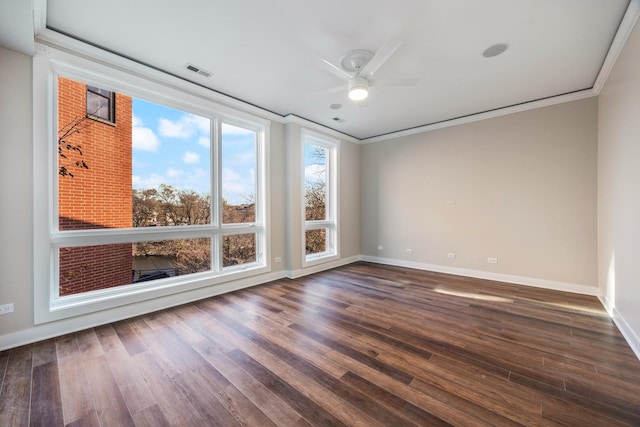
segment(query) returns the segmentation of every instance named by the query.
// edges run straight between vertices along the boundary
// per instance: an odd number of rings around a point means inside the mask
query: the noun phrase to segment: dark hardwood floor
[[[640,364],[596,298],[442,274],[364,263],[358,263],[295,280],[282,280],[168,310],[1,352],[0,426],[119,426],[216,426],[323,426],[342,425],[365,426],[456,425],[597,426],[640,425]]]

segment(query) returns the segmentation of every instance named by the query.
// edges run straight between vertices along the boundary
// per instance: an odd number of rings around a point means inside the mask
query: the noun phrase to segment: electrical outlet
[[[0,305],[0,315],[5,314],[12,313],[14,310],[14,305],[13,303],[9,303],[9,304]]]
[[[454,253],[448,253],[447,256],[449,259],[454,259],[456,258],[456,254]]]
[[[406,253],[408,254],[412,254],[413,253],[413,249],[406,249]]]
[[[275,257],[275,262],[278,263],[282,262],[282,257]]]
[[[378,251],[382,251],[384,250],[384,246],[382,245],[378,245],[377,249]]]
[[[498,262],[498,258],[494,257],[489,257],[487,261],[489,262],[487,263],[497,264]]]

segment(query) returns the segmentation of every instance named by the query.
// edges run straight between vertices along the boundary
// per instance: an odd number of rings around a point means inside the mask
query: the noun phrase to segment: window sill
[[[268,266],[255,264],[251,267],[229,271],[223,271],[215,275],[211,272],[196,273],[188,276],[176,277],[129,285],[62,297],[51,302],[48,307],[36,307],[35,318],[35,324],[45,323],[116,308],[136,303],[149,302],[154,299],[165,298],[191,291],[211,288],[210,296],[220,293],[215,291],[216,287],[236,281],[271,272]]]

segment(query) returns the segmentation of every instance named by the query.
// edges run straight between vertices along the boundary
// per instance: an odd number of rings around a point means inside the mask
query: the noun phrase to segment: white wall
[[[582,100],[363,146],[361,150],[362,190],[362,253],[371,258],[399,264],[588,293],[597,294],[596,240],[597,124],[597,99]],[[487,257],[498,257],[498,264],[488,264]],[[456,259],[448,259],[447,253],[456,253]]]
[[[640,29],[637,24],[622,52],[599,97],[598,140],[598,203],[599,279],[606,306],[611,310],[617,323],[636,353],[640,358]]]
[[[32,301],[33,297],[32,282],[33,273],[32,190],[33,161],[32,156],[32,66],[31,57],[0,47],[0,182],[2,186],[0,193],[0,304],[14,303],[15,313],[0,317],[0,335],[26,328],[32,324]]]

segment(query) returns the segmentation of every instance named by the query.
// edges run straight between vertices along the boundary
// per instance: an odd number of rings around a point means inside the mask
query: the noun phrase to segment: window
[[[218,105],[199,97],[114,70],[107,70],[102,78],[94,72],[84,75],[75,67],[66,67],[62,61],[40,68],[45,59],[39,56],[34,65],[34,92],[46,91],[53,102],[49,110],[34,113],[37,121],[46,135],[35,136],[34,143],[49,159],[41,158],[40,163],[48,173],[36,174],[36,193],[44,195],[35,232],[37,245],[35,278],[36,294],[36,324],[226,282],[268,272],[266,215],[265,150],[268,122]],[[109,107],[110,120],[119,126],[104,126],[103,104],[117,99],[118,108]],[[86,113],[92,96],[99,107],[90,115],[102,120],[90,120]],[[51,141],[50,146],[38,145],[40,140]],[[53,79],[42,77],[53,73]],[[86,106],[82,96],[87,93]],[[101,90],[98,86],[116,90]]]
[[[115,123],[115,93],[92,86],[86,86],[86,112],[87,116],[97,118],[111,123]]]
[[[337,191],[337,181],[338,141],[333,140],[311,132],[303,130],[302,136],[303,178],[303,207],[304,223],[303,244],[305,265],[332,260],[337,258],[339,254],[338,246]]]

